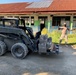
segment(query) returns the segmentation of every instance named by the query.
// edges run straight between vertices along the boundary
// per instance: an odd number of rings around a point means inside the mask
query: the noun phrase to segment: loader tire
[[[6,44],[2,41],[0,41],[0,55],[1,57],[4,53],[5,55],[6,49]]]
[[[11,49],[11,52],[14,57],[22,59],[27,55],[28,51],[28,49],[26,45],[22,43],[17,43],[13,45]]]

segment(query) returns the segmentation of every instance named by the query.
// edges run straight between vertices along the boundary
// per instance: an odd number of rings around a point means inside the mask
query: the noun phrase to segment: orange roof
[[[76,11],[76,0],[54,0],[50,7],[49,6],[50,11]]]
[[[22,3],[14,3],[4,4],[0,4],[0,13],[21,13],[26,12],[24,13],[28,12],[32,12],[31,11],[33,12],[38,11],[46,11],[46,8],[45,7],[41,8],[25,8],[28,6],[32,4],[34,2],[28,3],[30,2],[24,2]]]
[[[66,12],[67,13],[72,13],[70,12],[76,13],[76,0],[49,0],[51,3],[47,3],[49,4],[47,6],[45,1],[43,4],[43,6],[38,7],[36,6],[35,8],[35,3],[34,2],[30,2],[16,3],[12,3],[4,4],[0,4],[0,14],[7,14],[5,13],[10,14],[26,14],[39,13],[43,14],[42,13],[44,14],[47,13],[47,14],[54,13],[62,13]],[[36,2],[36,4],[37,4],[37,3]],[[47,1],[48,1],[48,0],[47,0]]]
[[[4,4],[0,4],[0,13],[4,13],[11,12],[9,13],[14,12],[19,12],[24,9],[27,8],[25,7],[29,5],[30,4],[26,2],[24,3],[16,3]]]

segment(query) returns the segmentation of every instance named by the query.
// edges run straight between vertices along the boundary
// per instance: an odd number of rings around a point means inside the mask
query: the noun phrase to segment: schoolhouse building
[[[55,29],[59,28],[58,27],[58,26],[62,26],[65,21],[67,25],[70,29],[71,29],[76,27],[76,0],[41,0],[43,1],[35,2],[28,2],[14,3],[0,4],[0,18],[6,17],[10,17],[21,18],[25,19],[26,26],[28,26],[32,27],[34,31],[39,31],[43,29],[45,26],[48,30],[49,31]]]

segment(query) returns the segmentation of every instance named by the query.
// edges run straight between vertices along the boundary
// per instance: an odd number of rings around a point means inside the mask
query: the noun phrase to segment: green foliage
[[[52,37],[52,41],[55,43],[58,43],[59,41],[59,37],[60,39],[61,32],[57,30],[54,30],[54,31],[50,33],[49,31],[48,36],[48,37]]]
[[[76,44],[76,34],[68,34],[68,44]]]
[[[49,32],[48,35],[48,37],[52,37],[52,41],[55,43],[59,43],[59,39],[61,34],[61,31],[57,30],[52,31],[54,32]],[[68,44],[75,44],[76,42],[76,34],[68,34]],[[62,44],[66,43],[65,42],[65,40],[63,38]]]

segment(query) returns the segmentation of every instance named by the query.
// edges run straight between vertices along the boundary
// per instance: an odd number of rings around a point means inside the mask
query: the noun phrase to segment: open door
[[[45,26],[45,24],[40,24],[40,31],[42,31],[42,30]]]
[[[43,17],[39,17],[40,23],[40,31],[42,31],[42,30],[45,26],[45,22],[47,19],[47,17],[41,16]]]

